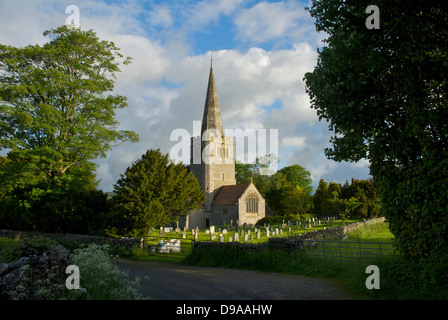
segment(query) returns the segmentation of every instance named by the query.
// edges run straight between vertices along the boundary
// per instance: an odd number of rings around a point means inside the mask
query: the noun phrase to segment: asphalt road
[[[333,281],[303,276],[253,271],[220,268],[200,267],[156,262],[120,260],[120,268],[129,271],[131,281],[136,277],[149,277],[141,281],[142,294],[155,300],[343,300],[360,299],[360,297],[349,294],[339,283]]]

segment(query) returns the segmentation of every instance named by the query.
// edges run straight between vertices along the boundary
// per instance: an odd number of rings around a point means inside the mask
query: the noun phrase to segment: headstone
[[[210,230],[206,229],[208,230],[205,230],[205,234],[209,235],[210,234]]]
[[[239,235],[240,234],[236,233],[234,235],[234,241],[239,241]]]
[[[257,239],[260,239],[261,238],[261,234],[259,230],[256,234],[257,234]]]
[[[275,234],[278,235],[279,234],[279,230],[277,227],[275,230]]]
[[[224,242],[224,238],[223,234],[220,234],[219,238],[219,242]]]
[[[254,240],[254,235],[252,234],[251,233],[250,238],[251,241]]]
[[[222,232],[223,234],[227,234],[227,229],[223,229]]]
[[[182,238],[185,239],[187,235],[186,232],[182,232]]]
[[[195,232],[194,239],[197,240],[198,238],[199,233],[197,232]]]
[[[231,236],[227,237],[229,238],[228,241],[228,242],[232,242],[232,240],[233,240]]]
[[[215,226],[210,226],[210,233],[213,234],[215,233]]]
[[[216,235],[214,234],[213,233],[210,237],[210,239],[211,241],[216,240]]]
[[[270,232],[268,228],[266,230],[266,236],[269,237],[270,237]]]
[[[178,227],[176,227],[175,232],[178,233],[180,232],[180,228]]]
[[[250,236],[246,233],[245,235],[244,233],[244,241],[247,242],[248,240],[248,236]]]

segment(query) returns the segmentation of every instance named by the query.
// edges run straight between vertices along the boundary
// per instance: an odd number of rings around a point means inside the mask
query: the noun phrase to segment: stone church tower
[[[190,164],[190,169],[198,181],[207,199],[204,205],[205,211],[211,211],[211,206],[217,191],[221,186],[232,185],[236,185],[235,172],[234,137],[225,137],[222,122],[221,115],[213,69],[213,65],[211,65],[208,85],[202,122],[201,136],[192,138]]]
[[[206,197],[201,209],[195,210],[186,216],[179,219],[179,225],[189,229],[197,227],[204,228],[213,225],[234,225],[254,224],[260,219],[264,217],[269,210],[263,198],[253,183],[240,185],[236,185],[235,172],[235,154],[234,137],[226,137],[224,132],[213,69],[213,63],[211,63],[201,129],[201,136],[191,138],[190,170],[198,181]]]

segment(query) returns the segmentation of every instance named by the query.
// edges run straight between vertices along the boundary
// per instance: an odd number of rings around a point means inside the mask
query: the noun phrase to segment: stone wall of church
[[[216,226],[226,225],[230,225],[232,221],[232,225],[235,226],[236,222],[239,218],[238,213],[238,207],[235,205],[214,205],[213,207],[211,223]]]
[[[244,223],[249,224],[255,225],[257,221],[265,217],[265,201],[259,192],[253,184],[250,184],[249,186],[240,198],[238,203],[239,207],[239,226],[244,225]],[[254,194],[257,198],[258,204],[258,212],[256,213],[247,212],[247,207],[246,203],[249,195]]]

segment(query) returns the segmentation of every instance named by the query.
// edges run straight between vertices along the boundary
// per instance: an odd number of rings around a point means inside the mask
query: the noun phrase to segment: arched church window
[[[251,194],[247,197],[246,204],[246,212],[251,213],[257,213],[258,211],[258,201],[257,197],[253,194]]]

